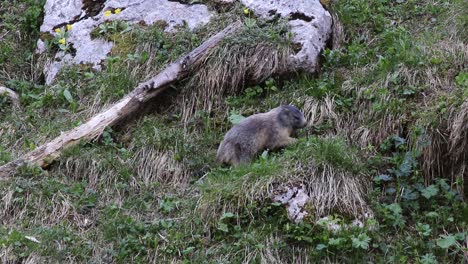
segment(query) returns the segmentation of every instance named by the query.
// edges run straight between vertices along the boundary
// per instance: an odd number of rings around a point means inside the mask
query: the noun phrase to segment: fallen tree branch
[[[18,94],[16,93],[12,90],[8,88],[1,86],[0,87],[0,96],[6,96],[10,98],[15,106],[20,106],[20,102]]]
[[[0,35],[0,42],[7,34],[11,31],[8,31],[4,32],[4,33]]]
[[[141,83],[131,92],[122,99],[104,111],[93,117],[85,123],[69,131],[63,133],[58,137],[15,160],[8,163],[0,167],[0,180],[5,179],[13,174],[18,167],[27,164],[35,164],[45,168],[60,155],[63,150],[77,144],[81,141],[87,141],[92,140],[100,136],[106,127],[112,126],[127,117],[136,110],[144,103],[153,98],[166,89],[169,85],[186,77],[194,67],[198,66],[201,62],[203,55],[220,43],[224,38],[238,30],[242,24],[241,22],[235,22],[227,27],[223,30],[210,38],[201,45],[168,66],[156,76],[145,82]]]

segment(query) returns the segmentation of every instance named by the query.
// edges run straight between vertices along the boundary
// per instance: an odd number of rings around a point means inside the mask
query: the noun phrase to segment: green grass
[[[84,142],[68,150],[46,172],[34,167],[23,167],[10,179],[0,182],[0,262],[143,263],[217,263],[306,262],[310,260],[351,263],[362,262],[459,263],[465,258],[468,209],[459,192],[463,183],[462,166],[467,164],[462,156],[466,133],[455,125],[464,118],[467,87],[466,51],[461,44],[466,36],[466,14],[462,1],[373,1],[354,0],[334,2],[330,7],[339,17],[345,31],[345,43],[335,50],[325,50],[322,70],[316,77],[300,73],[285,77],[276,76],[228,91],[208,110],[198,100],[194,109],[183,100],[197,98],[191,93],[200,80],[186,80],[177,84],[135,119],[105,131],[102,137],[92,142]],[[222,16],[202,30],[191,32],[184,28],[176,33],[164,33],[162,25],[133,27],[126,33],[110,31],[94,35],[116,42],[100,73],[85,65],[64,68],[53,86],[42,85],[39,72],[41,58],[32,56],[40,22],[42,1],[15,1],[0,16],[0,33],[13,30],[0,42],[0,82],[20,94],[22,109],[14,109],[8,100],[0,96],[0,165],[7,162],[86,120],[108,104],[119,99],[134,87],[235,19],[242,17],[249,26],[223,46],[242,50],[258,42],[272,43],[284,48],[290,45],[280,22],[273,25],[243,17],[242,6],[224,7]],[[214,163],[217,146],[230,126],[229,116],[236,113],[245,116],[265,111],[284,103],[292,103],[305,111],[311,126],[298,132],[298,142],[280,151],[260,153],[251,164],[234,168],[220,167]],[[284,206],[271,200],[278,186],[285,183],[304,186],[312,200],[306,206],[309,214],[302,223],[294,224],[289,220]],[[326,227],[332,224],[348,227],[335,232]],[[364,228],[350,225],[358,217]],[[374,217],[361,217],[369,209]],[[219,6],[209,1],[210,7],[219,11]]]

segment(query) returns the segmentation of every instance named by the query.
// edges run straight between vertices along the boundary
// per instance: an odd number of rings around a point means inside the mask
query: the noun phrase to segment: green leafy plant
[[[120,34],[124,34],[132,30],[132,27],[127,23],[129,22],[118,20],[112,20],[114,21],[107,22],[100,25],[99,25],[98,29],[98,34],[102,36],[104,36],[118,33]]]
[[[245,117],[241,115],[235,113],[231,113],[231,115],[229,117],[229,121],[234,125],[235,125],[239,123],[243,120],[245,119]]]
[[[452,246],[456,245],[456,240],[454,236],[450,235],[445,235],[436,241],[438,242],[436,242],[439,247],[443,249],[446,249]]]
[[[356,237],[352,236],[352,244],[354,248],[368,249],[369,247],[369,243],[371,240],[371,238],[365,234],[360,234]]]
[[[160,201],[160,209],[162,212],[167,214],[173,212],[178,206],[180,202],[173,198],[167,197]]]
[[[53,31],[55,31],[54,39],[53,37],[52,43],[53,47],[58,47],[58,49],[64,52],[70,52],[71,48],[71,44],[67,41],[70,35],[69,31],[73,30],[71,25],[67,25],[66,28],[57,28]]]

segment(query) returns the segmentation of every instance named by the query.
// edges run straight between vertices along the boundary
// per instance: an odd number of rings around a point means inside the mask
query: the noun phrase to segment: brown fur
[[[267,149],[274,150],[286,146],[297,141],[290,136],[296,130],[305,127],[306,121],[302,113],[295,107],[288,105],[284,105],[273,109],[266,113],[261,113],[253,115],[245,119],[230,129],[225,136],[219,147],[217,154],[217,162],[225,164],[236,165],[244,163],[249,163],[259,151]]]

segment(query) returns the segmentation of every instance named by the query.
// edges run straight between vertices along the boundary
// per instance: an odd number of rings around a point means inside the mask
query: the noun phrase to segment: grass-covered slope
[[[468,210],[461,193],[468,174],[468,133],[467,8],[462,1],[338,1],[327,6],[342,22],[335,22],[334,49],[324,51],[322,71],[315,76],[301,74],[268,76],[273,72],[284,72],[284,57],[293,50],[281,20],[271,24],[254,20],[252,14],[245,15],[241,6],[220,7],[208,1],[212,7],[223,13],[222,17],[198,32],[190,32],[182,27],[177,33],[163,33],[163,25],[147,26],[109,25],[92,36],[113,40],[116,45],[100,73],[85,65],[66,68],[52,86],[44,86],[40,71],[44,58],[33,53],[39,33],[43,1],[23,0],[0,5],[0,83],[16,91],[21,97],[22,109],[15,109],[6,97],[0,97],[0,165],[5,163],[79,124],[128,92],[138,83],[154,75],[169,62],[197,46],[208,36],[238,17],[244,19],[245,27],[239,35],[225,42],[192,79],[181,82],[141,111],[141,115],[105,132],[98,141],[81,144],[69,150],[46,171],[24,167],[13,177],[0,183],[0,263],[264,263],[359,262],[459,263],[466,260]],[[281,151],[264,153],[250,165],[233,169],[218,167],[214,162],[217,146],[235,118],[271,109],[283,103],[293,103],[304,111],[310,126],[298,133],[299,142]],[[270,199],[281,187],[303,185],[312,199],[306,206],[309,214],[301,224],[295,224],[288,220],[285,208]],[[357,218],[365,224],[361,229],[350,224]],[[338,225],[348,226],[337,231],[331,230]],[[266,56],[270,64],[257,60]],[[232,70],[231,64],[243,70]],[[253,86],[252,79],[261,83]]]

